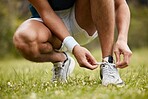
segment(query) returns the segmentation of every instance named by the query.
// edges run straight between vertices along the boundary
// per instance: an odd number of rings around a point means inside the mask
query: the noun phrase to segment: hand
[[[93,70],[97,68],[99,66],[95,65],[97,62],[95,59],[87,49],[78,45],[74,47],[73,52],[74,55],[78,62],[80,66],[85,68]]]
[[[116,67],[119,68],[124,68],[128,66],[129,64],[132,53],[126,42],[121,40],[118,40],[114,46],[114,51],[116,58]],[[123,55],[123,60],[121,60],[121,55]]]

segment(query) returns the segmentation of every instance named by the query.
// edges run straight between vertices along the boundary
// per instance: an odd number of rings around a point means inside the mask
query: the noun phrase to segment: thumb
[[[91,70],[97,69],[95,68],[99,67],[96,65],[92,65],[88,62],[86,61],[82,62],[85,64],[80,66]]]

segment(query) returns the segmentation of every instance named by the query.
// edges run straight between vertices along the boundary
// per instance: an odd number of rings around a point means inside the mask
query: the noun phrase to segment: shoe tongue
[[[108,56],[104,58],[103,57],[103,61],[111,63],[113,63],[113,57],[110,55]]]

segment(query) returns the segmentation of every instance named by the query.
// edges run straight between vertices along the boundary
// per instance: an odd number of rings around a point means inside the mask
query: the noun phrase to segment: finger
[[[124,58],[124,60],[120,62],[119,61],[116,65],[117,68],[124,68],[128,66],[128,63],[126,58]]]
[[[99,66],[97,65],[91,65],[87,60],[83,60],[81,65],[80,66],[88,69],[93,70],[97,68]]]
[[[124,54],[124,61],[127,62],[128,66],[129,65],[131,56],[132,56],[132,52],[128,52]]]
[[[123,62],[120,62],[117,64],[116,65],[117,68],[124,68],[128,66],[128,65],[126,61],[121,61]]]
[[[129,67],[125,65],[126,66],[115,67],[118,68],[122,69],[127,67]]]
[[[92,53],[87,53],[86,56],[87,61],[92,65],[96,64],[97,62],[95,58],[90,54]]]
[[[120,52],[118,51],[114,51],[116,59],[116,63],[117,65],[120,61]]]
[[[129,65],[130,55],[126,53],[122,55],[124,55],[124,57],[123,61],[117,64],[117,67],[124,68],[128,66]]]
[[[127,67],[128,65],[123,62],[119,63],[117,66],[116,64],[116,68],[122,68],[120,69]]]
[[[127,64],[128,66],[129,62],[129,55],[128,54],[124,54],[124,59],[123,59],[126,65]]]
[[[96,69],[98,66],[97,65],[91,66],[90,66],[86,65],[88,66],[84,65],[79,66],[81,67],[92,70]]]

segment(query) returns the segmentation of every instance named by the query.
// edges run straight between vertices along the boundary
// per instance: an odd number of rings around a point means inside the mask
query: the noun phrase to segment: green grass
[[[144,49],[134,50],[130,66],[128,68],[122,69],[120,71],[122,79],[126,82],[126,86],[122,88],[118,88],[115,86],[111,86],[105,87],[101,85],[101,83],[99,75],[99,68],[93,71],[82,68],[81,68],[77,65],[67,84],[51,83],[50,81],[52,73],[51,71],[52,65],[53,64],[47,63],[36,63],[30,62],[24,59],[11,59],[7,60],[5,59],[0,61],[0,99],[128,99],[126,98],[133,99],[147,99],[148,97],[148,49],[146,48]],[[99,60],[101,60],[100,58],[100,54],[95,51],[94,51],[93,55]]]

